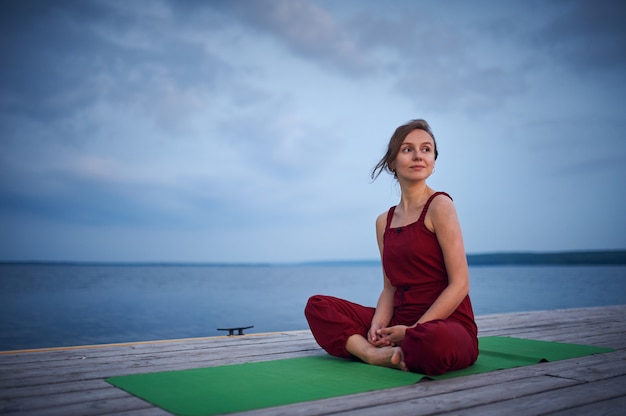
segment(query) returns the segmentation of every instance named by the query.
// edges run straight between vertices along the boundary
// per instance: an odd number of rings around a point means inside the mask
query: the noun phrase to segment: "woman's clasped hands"
[[[406,331],[409,327],[405,325],[399,325],[388,327],[377,327],[373,324],[368,333],[368,341],[376,347],[393,346],[400,346],[404,338]]]

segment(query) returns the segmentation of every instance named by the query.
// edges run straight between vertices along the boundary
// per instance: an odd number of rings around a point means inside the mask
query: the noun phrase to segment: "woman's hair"
[[[424,119],[414,119],[400,126],[396,129],[389,142],[387,151],[385,155],[372,170],[371,175],[372,180],[375,180],[380,174],[384,170],[395,175],[389,166],[396,158],[400,150],[402,144],[407,135],[414,130],[422,130],[428,133],[432,137],[434,144],[435,160],[437,159],[438,153],[436,141],[429,125]]]

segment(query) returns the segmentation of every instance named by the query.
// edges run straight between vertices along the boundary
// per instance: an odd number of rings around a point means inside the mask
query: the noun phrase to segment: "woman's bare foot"
[[[381,366],[392,368],[396,368],[404,371],[408,371],[404,358],[403,352],[400,347],[390,347],[392,346],[377,347],[373,345],[363,337],[357,334],[348,338],[346,346],[348,352],[357,357],[366,363]]]
[[[400,347],[383,347],[379,348],[375,347],[369,351],[370,353],[365,361],[369,364],[399,369],[407,372],[408,370],[404,361],[404,357],[403,352]]]
[[[404,371],[408,371],[408,369],[404,360],[404,355],[402,349],[399,347],[393,347],[394,351],[391,357],[390,361],[394,368],[400,369],[400,370]]]

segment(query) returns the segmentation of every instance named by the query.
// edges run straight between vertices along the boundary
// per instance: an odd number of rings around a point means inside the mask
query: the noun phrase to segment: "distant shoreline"
[[[468,255],[468,262],[470,266],[493,265],[622,265],[626,264],[626,250],[620,250],[610,251],[586,251],[564,252],[551,252],[539,253],[517,252]]]
[[[544,265],[626,265],[626,250],[602,250],[600,251],[574,251],[552,252],[510,252],[475,254],[468,254],[467,257],[469,266]],[[343,260],[296,262],[292,263],[232,262],[166,262],[144,261],[131,262],[75,261],[38,261],[0,261],[0,265],[35,265],[82,266],[115,266],[138,267],[150,266],[157,267],[272,267],[299,266],[334,266],[339,267],[344,266],[373,266],[380,265],[380,260]]]
[[[505,266],[509,265],[513,266],[534,265],[626,265],[626,250],[605,250],[601,251],[576,251],[554,252],[510,252],[475,254],[468,254],[467,258],[469,266]],[[372,260],[370,261],[342,261],[310,262],[305,264],[310,265],[343,266],[375,265],[380,264],[380,260]]]

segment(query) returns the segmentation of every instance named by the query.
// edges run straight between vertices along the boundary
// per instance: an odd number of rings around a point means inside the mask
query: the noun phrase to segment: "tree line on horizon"
[[[469,266],[490,265],[617,265],[626,264],[626,250],[620,250],[610,251],[605,251],[556,252],[542,253],[513,252],[507,253],[475,254],[471,254],[467,256]]]

